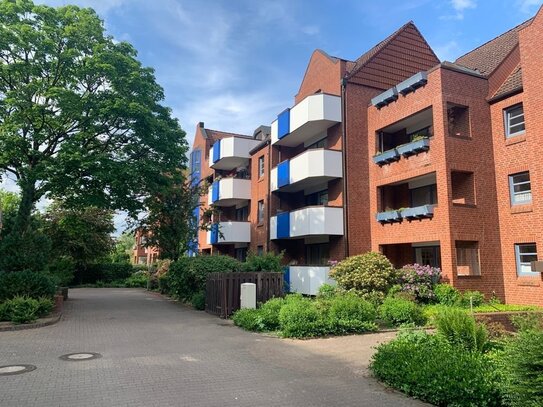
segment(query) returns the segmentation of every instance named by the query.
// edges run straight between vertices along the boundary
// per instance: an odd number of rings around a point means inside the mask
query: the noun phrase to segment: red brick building
[[[327,262],[372,250],[386,254],[397,267],[414,262],[442,267],[444,279],[460,289],[476,289],[512,303],[543,304],[542,274],[532,272],[530,264],[543,248],[543,163],[538,159],[543,121],[543,80],[539,74],[543,59],[538,47],[543,41],[543,12],[452,62],[440,62],[412,21],[352,62],[331,56],[318,49],[313,53],[293,105],[281,112],[269,128],[260,126],[251,137],[204,129],[202,122],[197,127],[190,168],[197,180],[206,179],[211,186],[204,203],[220,208],[217,220],[220,232],[199,232],[199,251],[211,253],[220,252],[243,258],[248,250],[284,252],[293,290],[312,294],[328,277]]]

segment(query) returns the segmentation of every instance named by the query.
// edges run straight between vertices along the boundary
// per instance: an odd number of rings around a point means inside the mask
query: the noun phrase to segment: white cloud
[[[454,61],[460,54],[460,46],[456,41],[452,40],[441,45],[437,45],[432,47],[434,51],[438,57],[441,61]]]
[[[517,0],[517,5],[522,13],[527,14],[532,14],[543,4],[543,0]]]
[[[462,20],[464,17],[464,12],[469,9],[473,9],[477,7],[477,3],[476,0],[450,0],[450,4],[455,12],[455,14],[450,15],[446,15],[440,16],[440,19],[445,20]]]

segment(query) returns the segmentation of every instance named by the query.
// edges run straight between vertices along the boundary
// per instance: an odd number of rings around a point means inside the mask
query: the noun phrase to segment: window
[[[416,141],[422,139],[431,137],[430,126],[423,128],[407,134],[407,135],[409,142]]]
[[[326,148],[327,145],[327,141],[326,137],[308,146],[307,149],[311,149]]]
[[[245,206],[241,208],[237,208],[235,214],[236,221],[247,221],[248,217],[248,206]]]
[[[247,248],[236,248],[235,251],[235,257],[238,261],[243,262],[246,260],[247,254]]]
[[[524,133],[525,129],[525,122],[523,109],[523,105],[521,104],[509,108],[504,111],[505,127],[506,136],[507,138],[515,136]]]
[[[532,200],[530,177],[529,172],[523,172],[515,174],[509,176],[511,203],[512,205],[525,204],[530,203]]]
[[[430,205],[437,204],[437,189],[435,184],[424,186],[423,187],[415,188],[409,190],[410,194],[410,207],[416,207],[426,205]]]
[[[191,152],[190,161],[190,166],[191,172],[190,174],[191,182],[192,187],[200,182],[201,160],[201,150],[195,150]]]
[[[264,220],[264,202],[265,201],[262,200],[258,201],[257,222],[261,224]]]
[[[262,245],[258,245],[260,246],[257,246],[257,254],[258,256],[262,256],[264,253],[264,249]]]
[[[470,137],[470,130],[469,111],[469,107],[451,103],[447,103],[448,132],[449,136],[458,137]]]
[[[307,194],[305,198],[306,202],[306,206],[313,205],[326,205],[328,202],[328,189],[320,191],[308,195]]]
[[[457,274],[459,276],[478,276],[481,274],[480,270],[480,266],[478,242],[474,241],[456,241]]]
[[[258,158],[258,177],[260,178],[264,176],[264,170],[265,172],[264,165],[264,156],[262,156]]]
[[[428,265],[434,267],[441,267],[440,254],[440,246],[426,246],[422,247],[414,247],[415,255],[415,263],[422,265]]]
[[[329,257],[329,243],[323,243],[321,244],[310,244],[306,245],[306,265],[324,265],[328,263]]]
[[[525,244],[515,244],[516,266],[518,275],[536,275],[536,273],[531,271],[531,261],[537,261],[537,248],[535,243],[527,243]]]

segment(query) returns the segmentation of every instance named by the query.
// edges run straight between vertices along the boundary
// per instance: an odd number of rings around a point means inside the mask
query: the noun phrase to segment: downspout
[[[271,152],[271,134],[270,138],[267,142],[267,157],[268,155],[267,164],[267,180],[268,178],[267,185],[267,194],[268,192],[266,207],[267,216],[266,221],[266,252],[268,253],[270,249],[270,227],[271,205],[271,159],[272,161]]]
[[[344,256],[345,258],[349,257],[349,238],[348,215],[348,204],[347,196],[348,198],[347,177],[347,139],[346,135],[347,129],[346,97],[346,90],[347,80],[344,76],[341,81],[341,92],[342,114],[342,160],[343,182],[343,213],[344,235]]]

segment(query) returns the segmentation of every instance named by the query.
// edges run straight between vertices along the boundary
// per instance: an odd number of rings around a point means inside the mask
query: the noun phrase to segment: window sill
[[[528,213],[533,211],[533,209],[532,204],[523,204],[521,205],[515,205],[511,206],[511,213],[513,214]]]
[[[508,138],[506,138],[505,143],[506,146],[508,146],[520,143],[526,141],[526,135],[524,132],[523,134],[515,135],[513,135]]]
[[[518,286],[539,287],[541,284],[541,276],[538,272],[537,274],[532,276],[526,275],[522,275],[517,277],[517,284]]]
[[[480,279],[483,277],[480,275],[458,275],[456,276],[460,279]]]
[[[471,204],[457,203],[453,202],[453,206],[456,207],[473,208],[477,208],[477,205],[475,204]]]

